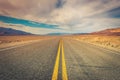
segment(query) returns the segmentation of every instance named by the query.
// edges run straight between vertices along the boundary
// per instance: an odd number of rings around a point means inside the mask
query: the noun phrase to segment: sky
[[[88,33],[102,30],[110,28],[116,28],[120,27],[120,0],[0,0],[0,27],[10,28],[24,31],[29,32],[35,34],[40,34],[59,33]]]

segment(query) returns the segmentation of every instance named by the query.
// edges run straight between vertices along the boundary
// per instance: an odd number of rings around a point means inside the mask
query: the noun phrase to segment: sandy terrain
[[[26,44],[27,43],[39,41],[43,39],[50,38],[46,36],[0,36],[0,48],[4,48],[18,45],[22,44]]]
[[[78,36],[74,36],[73,38],[77,39],[77,40],[89,43],[100,46],[107,48],[112,49],[119,51],[120,51],[120,36],[110,36],[96,35],[82,35]]]
[[[113,49],[119,51],[120,51],[120,36],[113,36],[99,35],[75,35],[71,36],[66,36],[69,37],[74,38],[74,39],[85,42],[96,45],[111,49]],[[0,36],[0,48],[4,48],[17,45],[22,44],[28,43],[41,40],[44,39],[53,38],[56,36],[50,36],[52,37],[48,36]]]

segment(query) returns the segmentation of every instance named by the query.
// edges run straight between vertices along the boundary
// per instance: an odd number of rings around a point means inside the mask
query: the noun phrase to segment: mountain
[[[89,34],[96,35],[102,35],[115,36],[120,36],[120,28],[111,28],[113,29],[108,29],[96,32],[91,33]]]
[[[84,35],[89,33],[49,33],[46,35]]]
[[[0,35],[31,35],[31,33],[26,32],[22,31],[9,28],[6,28],[0,27]]]
[[[69,35],[71,33],[49,33],[46,35]]]

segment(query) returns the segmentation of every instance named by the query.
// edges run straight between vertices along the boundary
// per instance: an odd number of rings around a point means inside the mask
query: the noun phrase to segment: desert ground
[[[0,48],[5,48],[18,45],[25,44],[38,41],[48,38],[54,38],[52,37],[46,36],[42,36],[28,35],[20,35],[18,36],[0,36]]]
[[[114,36],[100,35],[82,35],[78,36],[74,36],[71,38],[73,38],[80,41],[88,43],[99,46],[110,49],[114,49],[115,50],[120,51],[120,36]]]
[[[30,36],[29,35],[27,36],[0,36],[0,48],[2,48],[18,45],[28,43],[38,41],[44,39],[50,38],[61,37],[67,37],[75,39],[79,41],[83,41],[82,42],[88,43],[99,46],[110,49],[118,51],[120,51],[120,36],[114,36],[100,35],[73,35],[69,36],[71,35],[67,36],[32,36],[34,35]]]
[[[50,36],[38,36],[34,35],[4,36],[0,36],[0,80],[51,80],[119,80],[120,78],[120,49],[120,39],[119,32],[120,30],[116,31],[115,32],[112,28],[112,33],[111,30],[107,30],[100,32],[96,32],[91,34],[73,35]]]
[[[89,41],[93,41],[98,40],[104,42],[107,38],[107,41],[110,41],[110,44],[115,41],[115,42],[118,41],[118,38],[99,36],[101,37],[93,36],[87,36],[83,35],[85,36],[61,36],[57,37],[51,36],[53,37],[30,36],[2,36],[1,41],[1,45],[4,44],[8,45],[9,44],[19,43],[20,41],[20,44],[18,44],[12,45],[12,47],[0,49],[0,80],[120,80],[120,56],[120,52],[113,50],[89,43],[87,42]],[[27,43],[23,43],[26,42],[27,40]]]

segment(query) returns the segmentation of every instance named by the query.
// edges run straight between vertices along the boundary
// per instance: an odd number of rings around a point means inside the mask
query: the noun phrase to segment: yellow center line
[[[58,76],[59,63],[60,55],[60,49],[61,45],[61,41],[60,39],[58,50],[56,60],[54,67],[53,75],[52,76],[52,80],[57,80]]]
[[[66,64],[65,60],[64,51],[63,40],[62,42],[62,80],[68,80],[67,73]]]
[[[57,80],[58,78],[58,72],[59,66],[60,54],[62,48],[62,80],[68,80],[67,73],[65,60],[64,51],[63,41],[61,40],[60,39],[58,50],[56,59],[53,72],[52,76],[52,80]]]

